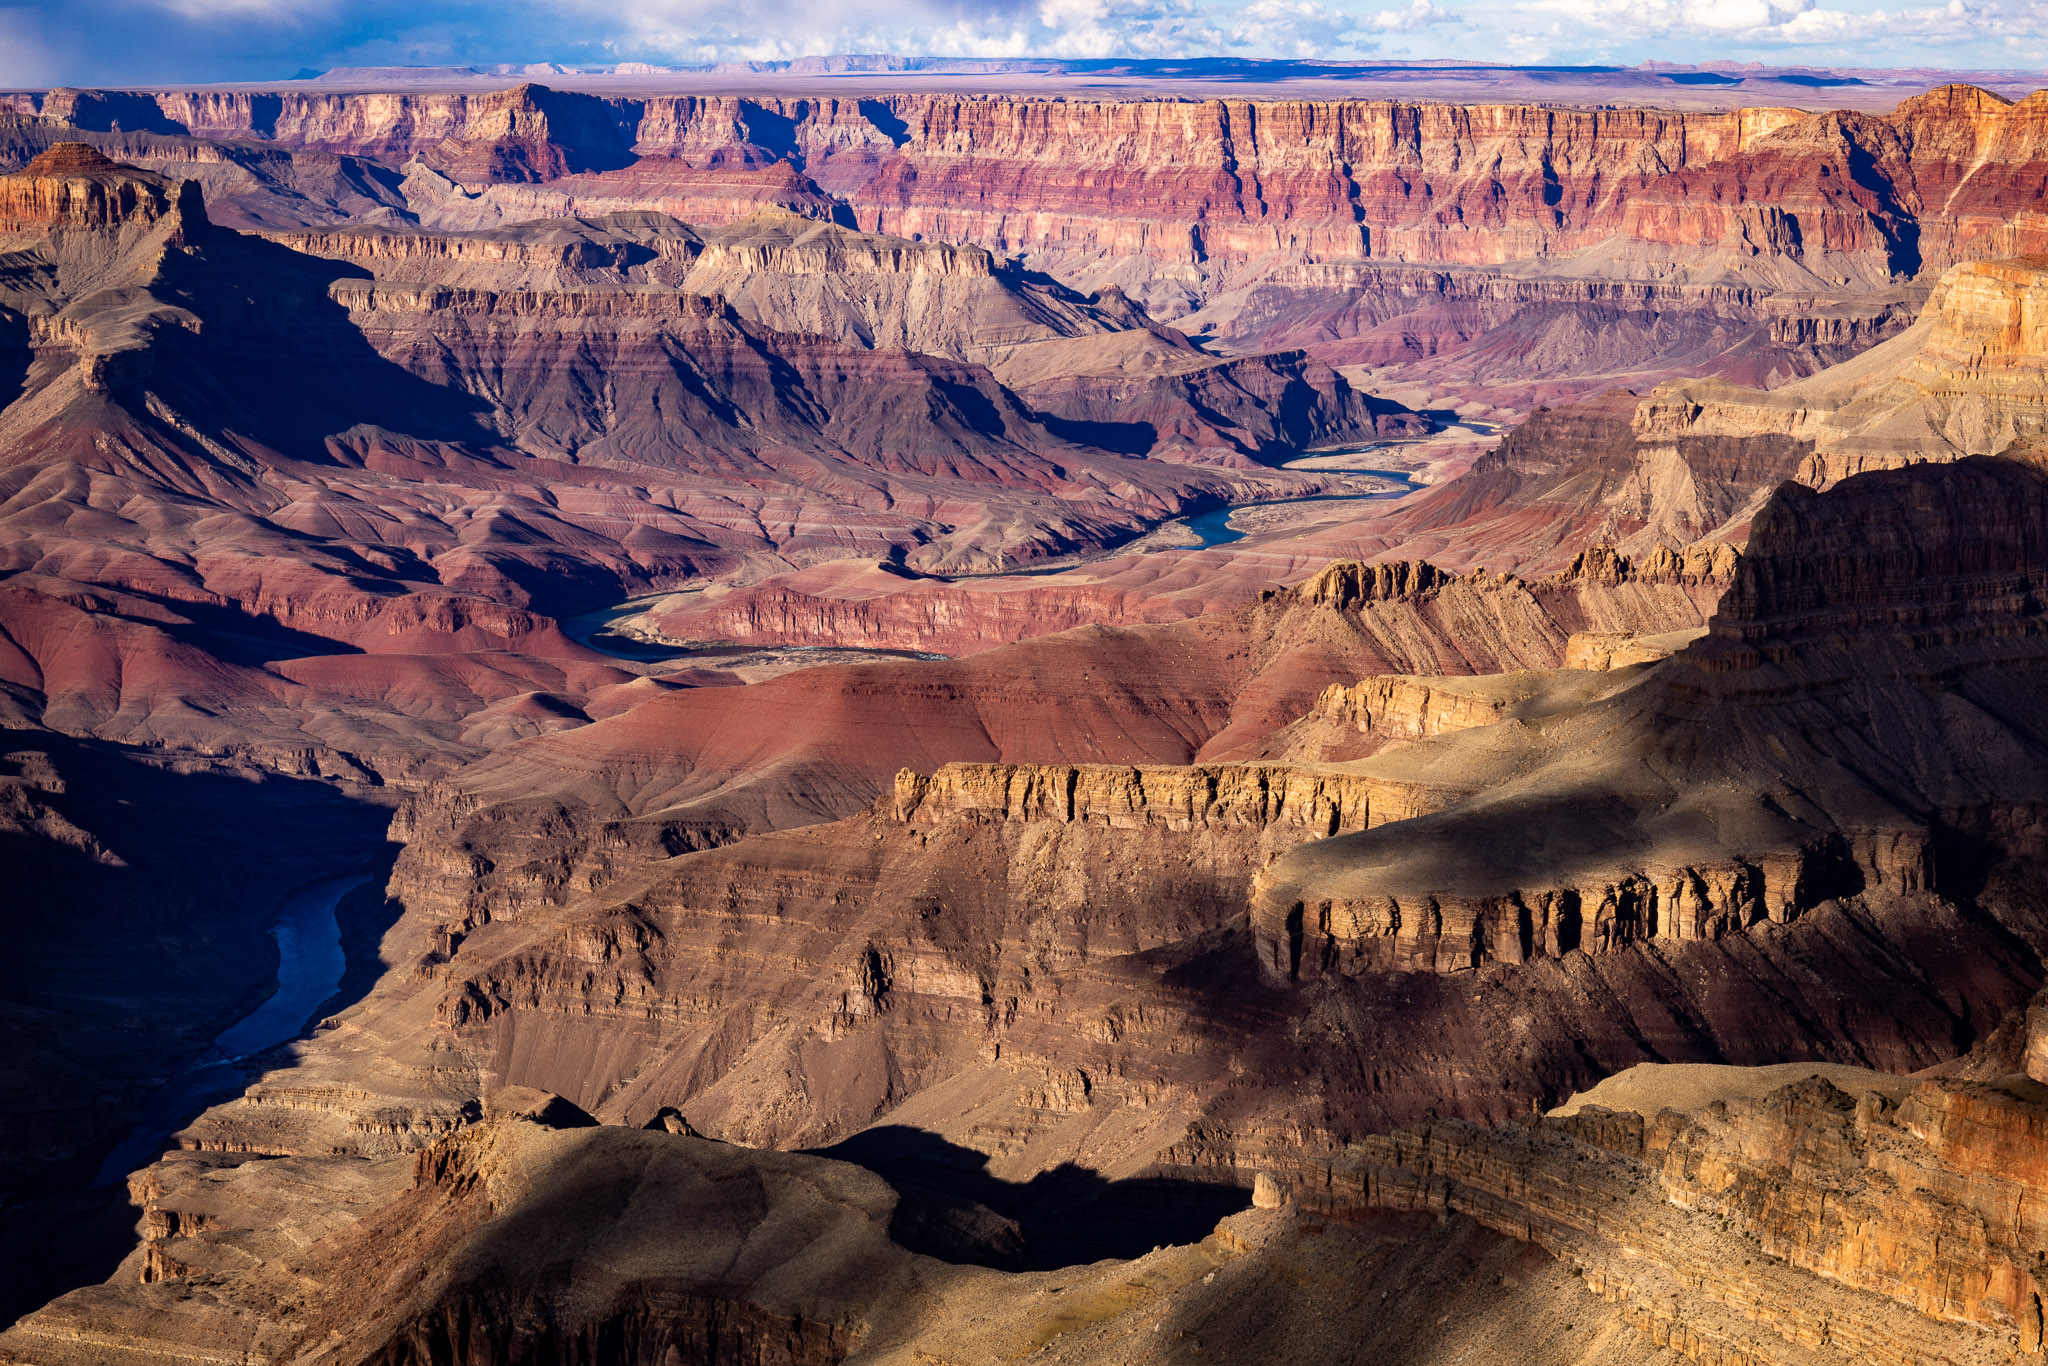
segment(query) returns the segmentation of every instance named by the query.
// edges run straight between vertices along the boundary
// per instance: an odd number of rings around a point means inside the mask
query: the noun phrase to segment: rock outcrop
[[[1386,519],[1387,542],[1433,555],[1461,543],[1479,543],[1511,556],[1526,571],[1563,565],[1588,544],[1611,544],[1633,554],[1746,539],[1752,519],[1778,484],[1790,478],[1820,488],[1861,471],[2038,446],[2048,419],[2041,404],[2043,339],[2033,321],[2045,277],[2041,259],[2020,258],[1963,263],[1945,273],[1910,327],[1855,358],[1767,391],[1715,379],[1665,383],[1643,395],[1619,390],[1537,413],[1474,463],[1466,476],[1408,501]]]
[[[362,265],[381,281],[422,286],[436,300],[450,287],[524,299],[543,278],[580,300],[619,283],[680,288],[757,327],[876,352],[910,352],[983,367],[1034,410],[1058,420],[1060,435],[1135,454],[1247,464],[1289,455],[1312,443],[1423,431],[1430,424],[1396,405],[1361,395],[1324,364],[1296,353],[1230,358],[1207,351],[1179,332],[1158,326],[1118,293],[1087,297],[975,247],[874,236],[782,211],[763,211],[729,227],[696,229],[647,213],[452,236],[360,228],[279,236],[300,251]],[[351,295],[351,307],[375,307],[375,300]]]
[[[1362,101],[1038,101],[931,94],[882,99],[695,97],[609,99],[529,85],[490,94],[167,93],[150,97],[166,130],[432,163],[473,182],[550,180],[604,171],[637,157],[693,166],[783,162],[852,202],[867,229],[1033,251],[1053,238],[1067,251],[1140,251],[1171,261],[1237,260],[1290,248],[1313,255],[1477,263],[1582,249],[1615,235],[1667,249],[1792,259],[1817,272],[1848,267],[1887,275],[2024,250],[2039,226],[1998,197],[2037,164],[2044,141],[2040,98],[2014,103],[1970,86],[1941,87],[1883,116],[1762,109],[1715,113],[1410,104]]]
[[[1791,1065],[1761,1069],[1646,1067],[1623,1075],[1552,1115],[1494,1129],[1447,1121],[1359,1141],[1320,1173],[1307,1174],[1292,1198],[1322,1210],[1369,1207],[1456,1212],[1545,1249],[1652,1340],[1694,1360],[1801,1362],[1842,1357],[1881,1362],[2025,1360],[2043,1350],[2038,1270],[2044,1234],[2026,1208],[2039,1197],[2038,1134],[2048,1117],[2038,1085],[2023,1078],[1997,1085]],[[1637,1097],[1635,1109],[1601,1107],[1610,1088]]]
[[[209,188],[235,223],[311,225],[368,209],[445,228],[476,229],[537,218],[653,210],[719,226],[771,207],[894,237],[977,244],[1091,291],[1118,285],[1165,319],[1194,312],[1191,329],[1252,353],[1305,348],[1325,364],[1391,367],[1408,380],[1528,407],[1611,385],[1709,373],[1778,384],[1839,361],[1903,326],[1917,275],[1963,262],[2040,250],[2048,240],[2038,187],[2044,133],[2039,96],[2013,103],[1976,87],[1943,86],[1882,115],[1769,108],[1716,112],[1350,101],[1036,99],[945,94],[607,97],[526,85],[493,93],[71,92],[44,100],[46,118],[69,119],[159,167],[211,161]]]
[[[376,1207],[311,1248],[245,1237],[242,1257],[205,1277],[209,1289],[246,1307],[225,1333],[208,1321],[216,1308],[180,1277],[143,1287],[141,1314],[111,1296],[75,1296],[0,1336],[0,1355],[45,1366],[82,1366],[116,1355],[152,1366],[203,1355],[257,1353],[276,1363],[566,1363],[593,1355],[814,1364],[1008,1359],[1042,1353],[1059,1362],[1163,1366],[1197,1352],[1206,1359],[1311,1366],[1346,1344],[1448,1353],[1479,1346],[1548,1366],[1655,1362],[1662,1354],[1631,1336],[1617,1311],[1592,1304],[1550,1324],[1547,1311],[1584,1293],[1539,1253],[1474,1225],[1386,1215],[1350,1222],[1300,1218],[1288,1209],[1246,1211],[1200,1229],[1184,1243],[1049,1271],[1007,1272],[911,1252],[898,1240],[906,1200],[867,1170],[821,1156],[764,1152],[678,1135],[611,1128],[563,1130],[516,1119],[493,1119],[432,1146],[383,1187],[357,1193]],[[151,1230],[167,1247],[192,1248],[208,1235],[196,1221],[184,1230]],[[1285,1332],[1281,1307],[1313,1310],[1308,1328]],[[200,1160],[219,1186],[237,1185],[234,1171]],[[1305,1289],[1305,1263],[1332,1273]]]
[[[1788,483],[1765,510],[1706,635],[1630,685],[1524,725],[1459,732],[1366,763],[1369,773],[1466,784],[1471,797],[1431,817],[1301,850],[1263,872],[1254,917],[1269,971],[1285,977],[1409,967],[1459,968],[1644,939],[1719,938],[1866,889],[1873,895],[1968,894],[1942,873],[1935,851],[1952,825],[1999,844],[2029,826],[2042,801],[2027,758],[2043,650],[2031,622],[2045,585],[2041,533],[2048,515],[2036,466],[1978,459],[1920,472],[1865,475],[1822,496]],[[1488,859],[1447,863],[1443,849],[1488,847]],[[1683,788],[1661,777],[1682,754]]]
[[[1996,453],[2039,442],[2048,426],[2042,358],[2048,345],[2039,320],[2043,297],[2048,297],[2048,260],[2034,257],[1961,264],[1944,275],[1915,326],[1855,361],[1763,395],[1718,385],[1683,384],[1660,389],[1644,401],[1633,424],[1646,449],[1677,442],[1739,438],[1798,443],[1807,450],[1797,477],[1819,487],[1859,472],[1927,460]]]
[[[202,230],[208,225],[198,187],[115,162],[95,148],[81,143],[59,143],[44,151],[19,170],[0,178],[0,234],[40,234],[59,229],[114,230],[135,226],[146,227],[175,213],[184,218],[192,231]]]

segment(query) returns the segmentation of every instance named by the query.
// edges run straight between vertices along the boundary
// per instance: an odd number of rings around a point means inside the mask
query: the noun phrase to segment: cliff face
[[[1707,634],[1626,689],[1507,735],[1504,727],[1446,735],[1369,764],[1369,772],[1468,784],[1469,798],[1425,819],[1300,850],[1263,872],[1253,917],[1271,973],[1295,977],[1433,961],[1451,944],[1455,966],[1643,937],[1717,939],[1854,892],[1963,894],[1934,856],[1945,824],[2008,829],[2042,802],[2025,755],[2037,741],[2028,725],[1988,719],[2030,715],[2042,657],[2030,605],[2043,593],[2041,474],[2027,464],[1974,460],[1921,472],[1867,475],[1823,496],[1788,483],[1765,509]],[[1651,753],[1688,755],[1686,791],[1667,788],[1652,764],[1590,765],[1581,745],[1632,732]],[[1436,850],[1480,844],[1496,850],[1487,864],[1447,869]],[[1967,705],[1944,703],[1921,690],[1936,675]],[[1764,738],[1765,732],[1805,736],[1798,750]],[[1894,734],[1923,737],[1901,750]]]
[[[896,821],[939,823],[963,818],[1137,828],[1160,826],[1176,831],[1274,828],[1279,839],[1320,838],[1369,825],[1373,785],[1340,773],[1276,766],[1067,767],[951,764],[926,777],[909,770],[898,773],[890,809]]]
[[[607,99],[529,85],[491,95],[168,93],[151,97],[165,126],[206,138],[257,139],[404,161],[419,156],[477,181],[547,179],[609,169],[633,155],[691,163],[784,161],[850,202],[867,230],[979,242],[996,250],[1133,253],[1192,264],[1289,250],[1313,257],[1487,263],[1582,250],[1613,236],[1678,251],[1702,248],[1889,275],[2027,250],[2027,219],[2000,197],[2028,182],[2048,135],[2039,96],[2015,105],[1972,87],[1944,87],[1881,117],[1768,109],[1718,113],[1290,101],[1102,102],[908,95],[872,100],[699,97]]]
[[[1193,312],[1190,328],[1246,352],[1304,348],[1329,365],[1366,364],[1522,409],[1612,385],[1714,373],[1773,386],[1811,373],[1897,331],[1917,299],[1913,277],[1960,262],[2042,249],[2042,105],[1950,86],[1878,115],[1763,109],[1716,113],[1335,101],[1103,102],[926,94],[873,99],[701,97],[611,99],[527,85],[494,94],[110,93],[51,95],[45,110],[158,165],[213,161],[208,190],[232,223],[321,222],[375,205],[434,227],[473,229],[544,217],[655,210],[707,225],[733,224],[766,206],[897,237],[970,244],[1021,257],[1084,290],[1119,285],[1165,319]]]
[[[2036,1279],[2044,1233],[2025,1212],[2038,1190],[2037,1134],[2048,1117],[2037,1086],[2021,1077],[1996,1085],[1790,1065],[1747,1075],[1740,1069],[1649,1067],[1625,1074],[1552,1116],[1491,1130],[1451,1121],[1364,1140],[1303,1184],[1297,1198],[1318,1209],[1354,1205],[1452,1211],[1544,1248],[1654,1340],[1694,1360],[1806,1361],[1842,1355],[1884,1362],[2032,1360],[2042,1349],[2041,1288]],[[1631,1084],[1641,1097],[1631,1109],[1602,1109],[1602,1091]]]
[[[1663,383],[1644,395],[1619,390],[1535,413],[1455,481],[1404,503],[1387,518],[1387,538],[1396,545],[1474,540],[1513,550],[1527,569],[1561,565],[1586,544],[1610,544],[1636,554],[1701,542],[1742,542],[1770,492],[1789,478],[1820,488],[1861,471],[2033,447],[2048,424],[2041,400],[2043,339],[2036,322],[2045,277],[2040,258],[1960,264],[1945,273],[1908,329],[1843,363],[1765,391],[1717,379]]]
[[[59,229],[115,230],[132,226],[146,227],[176,213],[194,230],[203,230],[207,223],[198,188],[189,182],[178,182],[113,161],[83,143],[60,143],[41,153],[20,170],[0,178],[0,233],[41,233]]]
[[[1166,763],[1257,757],[1331,685],[1386,673],[1482,673],[1558,666],[1575,633],[1598,631],[1653,635],[1696,624],[1727,582],[1728,565],[1671,558],[1643,566],[1595,555],[1594,566],[1530,583],[1502,574],[1443,575],[1427,565],[1332,568],[1303,588],[1227,614],[1150,627],[1087,627],[948,662],[878,664],[777,679],[740,689],[696,689],[655,697],[594,727],[511,746],[422,796],[407,818],[408,867],[470,866],[466,851],[534,841],[534,855],[492,859],[428,894],[451,919],[467,920],[592,886],[636,850],[699,847],[706,838],[849,815],[888,791],[897,771],[960,761]],[[932,626],[962,633],[985,630],[984,621],[948,610],[971,596],[951,591],[930,596]],[[873,711],[906,696],[915,701],[914,725],[877,729]],[[926,648],[949,637],[859,636],[849,641]]]
[[[1291,454],[1313,441],[1422,430],[1429,424],[1395,405],[1361,396],[1326,366],[1297,354],[1230,358],[1213,353],[1151,320],[1121,295],[1085,296],[973,247],[921,243],[860,233],[780,211],[763,211],[732,227],[696,229],[647,213],[459,236],[362,229],[281,235],[294,249],[360,266],[383,282],[416,286],[439,309],[478,312],[483,298],[507,300],[492,312],[539,314],[547,285],[570,296],[580,310],[663,310],[651,288],[679,289],[758,329],[878,353],[908,352],[986,369],[1066,439],[1132,454],[1242,466]],[[592,413],[549,418],[552,429],[601,432],[606,424]],[[350,296],[351,310],[365,313],[403,294]],[[639,288],[638,298],[596,300],[623,284]],[[753,415],[770,406],[757,397],[734,402]],[[648,449],[661,435],[644,432],[627,445]],[[899,446],[916,439],[914,427],[892,437]]]
[[[1676,384],[1661,388],[1644,401],[1634,425],[1644,444],[1761,439],[1805,447],[1798,478],[1820,487],[1860,471],[1973,454],[1991,454],[2038,441],[2048,421],[2041,399],[2043,339],[2038,318],[2048,273],[2039,257],[1962,264],[1946,272],[1913,328],[1853,361],[1765,395],[1717,383]]]

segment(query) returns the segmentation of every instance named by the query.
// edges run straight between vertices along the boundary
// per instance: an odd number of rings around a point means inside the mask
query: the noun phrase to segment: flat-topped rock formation
[[[185,221],[188,231],[202,231],[208,224],[198,186],[114,161],[90,145],[64,141],[41,152],[20,169],[0,177],[0,234],[42,233],[57,229],[114,229],[149,225],[176,213]]]
[[[163,127],[207,138],[243,138],[428,164],[476,182],[552,180],[622,169],[635,158],[662,158],[687,166],[725,159],[790,164],[856,205],[869,229],[1034,250],[1027,214],[1058,215],[1071,248],[1138,248],[1166,260],[1238,259],[1290,246],[1318,255],[1459,262],[1582,249],[1615,234],[1652,244],[1869,264],[1885,274],[1949,264],[1990,236],[1988,255],[2026,250],[2027,225],[1995,202],[2041,155],[2041,97],[2014,103],[1975,87],[1947,86],[1907,100],[1888,116],[1761,109],[1714,113],[1328,101],[1045,101],[932,94],[865,100],[701,96],[612,99],[529,84],[491,94],[167,93],[139,97],[159,109]],[[1497,195],[1480,194],[1480,149],[1501,149]],[[1539,203],[1552,209],[1549,228],[1516,242],[1517,219]],[[1080,188],[1112,168],[1128,183],[1113,199]],[[1164,221],[1194,215],[1205,224],[1193,237],[1171,233]],[[1919,257],[1893,261],[1915,223]],[[1850,174],[1835,185],[1812,174],[1821,165]],[[52,99],[45,113],[64,119],[77,105]],[[957,190],[971,183],[979,207],[965,209]]]

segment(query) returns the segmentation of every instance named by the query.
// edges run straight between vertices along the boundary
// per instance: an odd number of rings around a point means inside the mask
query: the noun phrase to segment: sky
[[[940,56],[1144,57],[1449,58],[1536,64],[1631,64],[1647,60],[1695,63],[1718,59],[1786,65],[2048,69],[2048,0],[1528,0],[0,0],[0,86],[266,80],[340,65],[647,62],[688,63],[855,52]]]

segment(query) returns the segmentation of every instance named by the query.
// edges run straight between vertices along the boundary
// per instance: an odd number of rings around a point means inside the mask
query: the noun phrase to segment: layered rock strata
[[[945,663],[880,664],[792,676],[744,688],[672,691],[583,730],[530,738],[423,792],[400,819],[418,886],[456,924],[594,888],[649,851],[699,848],[741,832],[853,814],[889,790],[897,771],[958,761],[1164,763],[1257,757],[1331,685],[1385,673],[1471,674],[1558,666],[1573,635],[1589,629],[1651,635],[1696,621],[1726,582],[1729,555],[1662,558],[1641,570],[1624,558],[1596,553],[1570,572],[1532,583],[1497,574],[1446,575],[1427,565],[1332,566],[1303,586],[1234,612],[1149,628],[1084,628]],[[875,708],[916,699],[918,724],[884,730],[874,723]]]
[[[2012,1361],[2041,1352],[2040,1228],[2025,1213],[2039,1180],[2031,1152],[2047,1114],[2038,1085],[2024,1078],[1997,1085],[1834,1069],[1772,1088],[1733,1069],[1647,1067],[1640,1091],[1655,1097],[1661,1073],[1706,1072],[1679,1108],[1603,1109],[1597,1092],[1556,1115],[1492,1129],[1452,1121],[1361,1140],[1292,1194],[1307,1207],[1334,1210],[1368,1207],[1454,1212],[1545,1249],[1652,1340],[1694,1360]],[[1815,1071],[1790,1065],[1757,1070],[1768,1078]]]
[[[791,1363],[966,1361],[1044,1355],[1048,1361],[1159,1366],[1199,1353],[1206,1359],[1310,1366],[1351,1345],[1420,1351],[1425,1361],[1480,1347],[1550,1366],[1659,1360],[1610,1310],[1591,1305],[1548,1324],[1549,1310],[1579,1290],[1541,1255],[1463,1220],[1456,1227],[1395,1215],[1344,1223],[1276,1210],[1245,1211],[1189,1243],[1053,1271],[1013,1274],[913,1254],[892,1236],[903,1202],[872,1173],[823,1157],[762,1152],[664,1132],[561,1126],[507,1114],[429,1147],[359,1223],[308,1248],[262,1246],[206,1282],[252,1310],[225,1339],[202,1332],[210,1306],[182,1277],[147,1286],[148,1318],[130,1318],[112,1296],[77,1296],[0,1337],[6,1360],[73,1366],[114,1355],[152,1365],[227,1351],[284,1363],[564,1362],[595,1353]],[[1281,1304],[1313,1314],[1307,1330],[1281,1331]],[[196,1231],[165,1240],[176,1247],[199,1241]],[[1519,1311],[1512,1329],[1501,1322],[1504,1303]],[[1303,1265],[1328,1273],[1303,1287]]]
[[[1972,459],[1917,476],[1865,475],[1825,497],[1787,484],[1765,511],[1706,636],[1628,686],[1574,712],[1417,743],[1386,760],[1408,776],[1467,782],[1472,797],[1447,812],[1397,828],[1334,840],[1280,861],[1263,873],[1253,918],[1270,971],[1289,977],[1422,965],[1474,966],[1632,938],[1716,938],[1845,895],[1960,894],[1970,872],[1944,873],[1935,850],[1952,826],[2025,853],[2029,825],[2042,800],[2025,756],[2037,741],[2027,723],[2042,658],[2031,606],[2043,592],[2041,476],[2032,465]],[[1668,784],[1673,759],[1589,761],[1591,736],[1607,746],[1618,732],[1640,735],[1649,755],[1686,756],[1684,789]],[[1478,843],[1495,851],[1485,863],[1449,868],[1438,851]],[[1921,737],[1901,749],[1896,733]]]
[[[1765,395],[1709,384],[1671,385],[1644,400],[1634,423],[1640,441],[1651,453],[1677,443],[1737,436],[1798,442],[1809,449],[1797,477],[1819,487],[1864,470],[1976,454],[1991,454],[2040,441],[2048,425],[2044,394],[2040,309],[2048,291],[2048,260],[2032,257],[1962,264],[1945,275],[1913,328],[1855,361]]]
[[[1158,326],[1118,293],[1086,297],[977,248],[869,235],[783,212],[763,212],[725,229],[694,229],[648,213],[532,225],[514,231],[446,236],[363,228],[283,235],[278,239],[311,254],[361,265],[381,281],[417,285],[448,309],[477,298],[502,298],[528,314],[540,307],[534,287],[544,280],[597,308],[591,289],[626,283],[679,289],[773,332],[810,335],[873,352],[906,351],[984,367],[1035,411],[1057,418],[1063,434],[1135,454],[1246,464],[1291,453],[1317,442],[1422,431],[1426,420],[1356,392],[1327,366],[1296,353],[1230,358],[1211,353],[1176,331]],[[350,295],[351,311],[374,310],[375,296]]]
[[[7,441],[4,683],[30,718],[76,735],[253,757],[285,770],[411,782],[509,739],[581,725],[665,688],[571,643],[548,617],[666,579],[737,572],[757,555],[779,568],[853,553],[941,567],[991,568],[1128,536],[1178,509],[1223,498],[1321,489],[1319,477],[1143,461],[1057,435],[978,365],[773,330],[675,286],[701,240],[675,221],[646,215],[607,226],[557,225],[473,239],[337,232],[301,243],[336,260],[211,227],[191,187],[71,148],[1,181],[39,216],[17,222],[0,302],[0,435]]]
[[[1313,255],[1484,262],[1585,248],[1616,235],[1671,249],[1705,249],[1896,273],[2024,249],[2032,221],[2001,198],[2041,155],[2040,99],[2013,104],[1979,89],[1951,85],[1908,100],[1889,116],[1770,109],[1714,113],[1439,106],[1365,102],[1060,102],[930,95],[871,100],[710,97],[607,99],[528,85],[492,94],[166,94],[151,96],[166,130],[423,162],[469,181],[534,181],[598,174],[650,157],[692,169],[726,162],[786,163],[854,203],[870,230],[982,241],[999,249],[1139,250],[1171,260],[1236,259],[1292,248]],[[47,117],[76,115],[75,101],[48,100]]]
[[[1654,548],[1743,541],[1763,501],[1786,479],[1822,488],[1859,471],[2030,448],[2042,440],[2040,340],[2033,322],[2045,273],[2038,258],[1963,263],[1944,274],[1909,329],[1851,360],[1766,392],[1716,379],[1663,384],[1645,394],[1617,391],[1533,414],[1459,479],[1408,501],[1390,513],[1381,532],[1390,548],[1433,555],[1460,543],[1482,543],[1529,570],[1566,563],[1588,544],[1611,544],[1640,556]]]
[[[1118,284],[1166,318],[1194,311],[1193,329],[1248,352],[1308,348],[1322,363],[1391,366],[1406,380],[1524,408],[1614,384],[1710,373],[1773,384],[1810,374],[1897,330],[1921,274],[1960,262],[2042,249],[2040,103],[1952,85],[1909,99],[1888,115],[1761,108],[1720,113],[1353,101],[1089,101],[943,95],[609,98],[526,85],[492,94],[52,94],[44,108],[166,171],[202,170],[230,222],[311,225],[363,211],[454,229],[650,209],[706,224],[733,224],[766,205],[891,236],[975,243],[1091,290]]]
[[[1661,662],[1563,678],[1548,705],[1339,765],[963,766],[907,776],[866,813],[666,858],[630,858],[599,882],[565,886],[562,826],[472,825],[468,843],[416,839],[396,884],[409,903],[386,948],[405,966],[281,1066],[179,1136],[186,1151],[137,1178],[152,1234],[131,1276],[174,1288],[221,1276],[228,1294],[155,1321],[156,1286],[113,1283],[31,1319],[8,1343],[121,1336],[154,1351],[239,1351],[299,1319],[267,1286],[298,1254],[263,1231],[309,1200],[338,1248],[362,1211],[438,1185],[413,1175],[459,1151],[484,1103],[505,1084],[551,1090],[593,1116],[785,1147],[924,1130],[939,1170],[986,1172],[982,1193],[1058,1190],[1050,1174],[1071,1162],[1109,1183],[1272,1178],[1266,1194],[1343,1214],[1376,1203],[1465,1210],[1518,1238],[1584,1226],[1584,1163],[1548,1165],[1495,1141],[1459,1125],[1368,1137],[1445,1116],[1497,1123],[1643,1060],[1771,1062],[1793,1054],[1909,1071],[1948,1061],[2028,999],[2048,934],[2023,880],[2043,852],[2026,810],[2037,740],[2018,718],[2035,714],[2042,475],[2012,461],[1967,460],[1779,492],[1707,636]],[[1379,897],[1442,917],[1491,899],[1534,912],[1530,889],[1618,885],[1609,869],[1691,869],[1656,915],[1570,944],[1451,932],[1331,936],[1306,907]],[[1704,1208],[1729,1197],[1851,1296],[1898,1294],[1912,1259],[1876,1236],[1852,1255],[1828,1250],[1769,1142],[1709,1136],[1667,1178]],[[1713,1301],[1743,1286],[1717,1237],[1662,1201],[1642,1215],[1616,1191],[1621,1252],[1585,1256],[1622,1318],[1673,1338],[1664,1272]],[[1856,1351],[1965,1349],[2028,1305],[1995,1240],[1937,1248],[1963,1279],[1930,1316],[1909,1291],[1842,1330]],[[1456,580],[1415,566],[1334,569],[1277,611],[1303,641]],[[1898,1124],[1938,1151],[1886,1171],[1965,1169],[2010,1147],[1954,1120],[1995,1099],[1963,1087],[1900,1109]],[[1748,1289],[1770,1306],[1833,1304],[1834,1289],[1763,1278]],[[1721,1311],[1680,1309],[1679,1348],[1728,1342]],[[1376,823],[1395,777],[1428,792],[1435,813]],[[1788,1152],[1851,1112],[1829,1101],[1792,1115]],[[1845,857],[1802,866],[1795,833],[1832,838]],[[1861,716],[1881,714],[1920,743],[1859,730]],[[1907,1239],[1927,1207],[1908,1196],[1892,1217]]]

